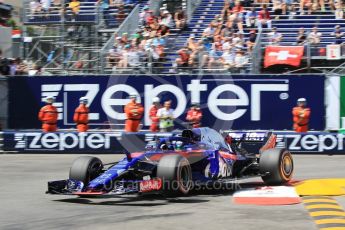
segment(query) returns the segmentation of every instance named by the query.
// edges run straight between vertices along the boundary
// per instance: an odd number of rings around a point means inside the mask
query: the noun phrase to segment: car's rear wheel
[[[92,180],[101,174],[103,167],[102,161],[98,158],[90,156],[81,156],[74,160],[70,169],[69,178],[70,179],[81,181],[86,185]]]
[[[161,178],[163,183],[162,184],[163,188],[162,188],[165,195],[173,196],[178,195],[183,195],[188,194],[191,189],[192,183],[192,172],[191,167],[189,161],[185,157],[178,155],[166,155],[161,158],[158,164],[157,169],[157,177]]]
[[[288,150],[284,149],[268,149],[260,154],[259,167],[260,165],[260,173],[264,182],[269,185],[274,185],[283,184],[291,180],[293,173],[294,168],[293,159],[291,154]]]

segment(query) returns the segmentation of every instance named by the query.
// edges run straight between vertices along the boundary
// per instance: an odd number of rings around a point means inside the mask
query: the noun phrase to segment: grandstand
[[[258,27],[260,21],[259,16],[263,3],[244,1],[235,6],[235,1],[225,7],[225,0],[202,0],[194,1],[188,0],[172,1],[168,0],[152,1],[126,0],[108,2],[100,0],[63,1],[25,0],[23,4],[23,51],[21,57],[30,64],[35,64],[44,68],[46,74],[56,75],[77,74],[120,74],[127,73],[146,74],[164,74],[187,73],[192,74],[215,73],[223,74],[230,73],[260,73],[302,71],[312,72],[317,71],[330,71],[338,66],[337,71],[343,69],[341,60],[327,60],[327,45],[342,43],[342,28],[345,24],[345,20],[337,14],[336,7],[331,2],[327,2],[324,8],[318,7],[312,7],[311,12],[301,13],[300,2],[295,2],[287,8],[286,14],[281,14],[281,6],[275,1],[265,4],[269,10],[272,27],[283,37],[278,42],[273,44],[270,37],[273,30],[264,24],[262,29]],[[155,43],[156,34],[151,32],[156,29],[148,27],[142,17],[146,11],[148,7],[157,23],[157,31],[160,33],[164,10],[168,10],[170,17],[175,21],[175,14],[177,10],[181,9],[187,21],[187,25],[182,28],[176,28],[175,22],[168,26],[167,33],[161,38],[162,42],[158,46],[148,47],[141,47],[140,42],[136,44],[138,50],[139,62],[132,66],[122,63],[109,56],[122,56],[125,48],[121,49],[117,48],[118,53],[114,52],[114,45],[117,38],[127,33],[126,44],[133,42],[133,36],[143,40]],[[305,41],[299,44],[305,47],[302,64],[298,68],[286,66],[263,69],[263,57],[266,45],[297,46],[298,32],[302,27],[304,31]],[[319,44],[312,44],[307,37],[315,26],[321,37]],[[256,23],[248,24],[248,15],[253,6]],[[336,41],[334,33],[336,25],[340,27],[340,38]],[[230,41],[229,53],[225,55],[224,50],[221,46]],[[345,57],[343,45],[341,45],[341,59]],[[235,61],[237,56],[241,63],[236,65]],[[180,60],[182,55],[189,60]],[[212,36],[205,34],[212,30]],[[192,49],[190,44],[194,44],[196,48]],[[147,31],[148,37],[142,38]],[[223,36],[223,29],[228,36]],[[187,45],[189,50],[183,50]],[[228,63],[231,58],[233,63]]]

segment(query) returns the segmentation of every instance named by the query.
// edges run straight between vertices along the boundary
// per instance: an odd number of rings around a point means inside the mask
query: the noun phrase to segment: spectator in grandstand
[[[203,37],[209,38],[213,37],[214,33],[215,33],[215,29],[213,25],[211,24],[213,23],[209,24],[207,28],[204,29],[202,36]]]
[[[197,128],[201,127],[201,123],[202,117],[203,116],[202,112],[198,103],[193,103],[191,106],[190,110],[187,113],[186,119],[189,124],[188,127],[191,128]]]
[[[289,11],[291,12],[293,6],[294,8],[294,0],[283,0],[283,4],[285,4],[285,13],[286,15]],[[283,13],[284,15],[284,12]]]
[[[239,18],[242,19],[243,17],[244,8],[241,3],[241,1],[237,1],[236,0],[235,5],[232,9],[232,14],[235,13],[237,13]]]
[[[308,14],[311,14],[312,10],[312,8],[313,4],[311,0],[300,0],[300,14],[303,15],[304,13],[304,7],[307,7],[308,10]]]
[[[273,9],[276,21],[277,20],[278,20],[280,15],[282,15],[283,11],[284,8],[285,10],[285,15],[286,13],[286,6],[283,2],[283,0],[275,0],[271,1],[273,2]]]
[[[267,34],[269,35],[268,36],[269,44],[272,45],[279,45],[280,41],[281,43],[282,38],[282,34],[278,32],[277,33],[277,28],[275,27],[273,27],[271,32]]]
[[[250,28],[256,27],[257,26],[258,14],[255,9],[255,7],[251,7],[249,11],[246,14],[246,18],[245,16],[246,22],[246,26]]]
[[[244,44],[243,38],[243,34],[239,32],[234,34],[233,35],[232,41],[233,43],[233,47],[235,48],[242,49]]]
[[[235,55],[229,47],[228,49],[224,49],[226,50],[224,51],[222,56],[220,60],[223,65],[224,68],[230,70],[234,65],[234,63]]]
[[[253,50],[254,45],[255,47],[257,35],[256,32],[256,30],[251,30],[249,34],[249,37],[247,43],[246,41],[247,49],[248,53],[251,53]]]
[[[113,0],[109,2],[111,3],[110,6],[115,7],[123,7],[125,3],[124,2],[123,0]]]
[[[177,29],[183,29],[186,25],[186,16],[183,10],[181,8],[179,9],[175,12],[174,17],[175,24]]]
[[[139,14],[140,20],[142,23],[142,24],[146,25],[147,22],[150,17],[152,17],[152,15],[153,15],[148,6],[144,6],[143,8],[143,12],[142,12]]]
[[[115,45],[114,44],[113,48],[111,48],[108,52],[108,54],[106,58],[107,60],[107,64],[108,62],[109,67],[113,67],[117,65],[117,64],[120,60],[121,56],[120,51],[121,53],[121,49],[117,49],[119,48]]]
[[[54,7],[56,8],[61,7],[61,0],[53,0],[52,3],[53,7]]]
[[[16,61],[17,60],[13,59],[11,61],[10,59],[10,64],[9,66],[10,70],[9,75],[13,76],[16,75],[17,67]]]
[[[87,97],[81,97],[79,100],[80,105],[76,108],[74,114],[73,119],[76,124],[78,132],[87,132],[89,128],[89,124],[88,126],[89,120],[89,109],[87,105],[88,104],[88,100]]]
[[[236,70],[239,70],[245,66],[247,63],[248,65],[248,59],[244,54],[243,50],[239,49],[238,50],[237,48],[236,53],[234,60],[234,67],[238,69]]]
[[[134,68],[134,69],[139,67],[141,63],[140,62],[140,55],[138,51],[135,46],[133,46],[130,44],[126,44],[123,51],[122,51],[120,59],[121,59],[118,64],[118,67],[123,69]]]
[[[157,112],[157,117],[158,117],[160,121],[159,125],[161,133],[162,132],[169,132],[173,131],[174,127],[174,111],[171,107],[171,103],[173,103],[169,100],[164,102],[163,108],[160,108]]]
[[[224,5],[222,10],[221,13],[221,18],[222,20],[226,20],[231,14],[232,12],[231,10],[234,5],[234,1],[224,1]]]
[[[35,14],[42,12],[42,6],[40,2],[38,1],[40,0],[32,0],[29,4],[31,16],[31,20]]]
[[[295,17],[297,14],[295,6],[293,4],[289,7],[290,11],[289,14],[289,18],[290,20],[295,19]]]
[[[198,66],[197,65],[198,63],[202,64],[199,62],[200,57],[204,54],[204,47],[203,40],[201,40],[197,42],[196,43],[195,49],[191,50],[190,48],[191,52],[189,60],[189,66],[194,68]],[[206,54],[205,56],[206,60],[208,57]],[[203,63],[206,63],[202,61],[200,61]]]
[[[37,76],[41,75],[42,71],[42,67],[37,64],[33,64],[31,69],[29,69],[28,74],[30,76]]]
[[[232,37],[233,33],[234,30],[230,27],[233,25],[227,24],[226,24],[225,28],[222,29],[220,35],[222,35],[220,36],[224,38],[228,37]]]
[[[221,58],[223,54],[223,51],[221,42],[217,41],[212,44],[211,52],[210,50],[209,55],[209,57],[208,68],[211,69],[218,66],[221,62]]]
[[[270,14],[268,10],[266,5],[263,5],[262,10],[259,12],[258,17],[258,28],[260,31],[265,24],[269,30],[270,28],[271,30],[271,19]]]
[[[157,115],[158,110],[161,108],[160,99],[159,97],[155,97],[152,99],[152,103],[153,103],[149,111],[149,116],[151,121],[150,130],[152,132],[158,132],[159,130],[159,117]]]
[[[335,11],[335,19],[343,19],[344,13],[343,8],[342,1],[337,1],[335,5],[336,10]]]
[[[10,74],[9,60],[7,58],[3,57],[3,54],[1,48],[0,50],[0,75],[2,75],[6,76]]]
[[[304,98],[299,98],[297,101],[297,106],[293,108],[292,112],[293,118],[293,127],[294,131],[299,132],[307,132],[309,128],[309,121],[311,113],[311,112],[310,108],[306,107],[307,103],[307,100]]]
[[[335,28],[334,32],[330,34],[333,36],[334,36],[335,41],[333,42],[336,44],[342,44],[343,42],[344,31],[343,33],[341,30],[340,25],[336,25]]]
[[[80,8],[80,1],[76,0],[71,0],[71,1],[68,6],[68,9],[72,11],[72,20],[74,19],[75,21],[75,17],[79,14]]]
[[[322,33],[317,31],[319,30],[318,29],[315,25],[312,29],[312,30],[308,35],[308,40],[310,43],[311,44],[315,45],[319,44],[321,39]]]
[[[304,27],[300,27],[302,28],[299,28],[298,33],[298,35],[296,39],[296,45],[303,45],[306,41],[307,38]]]
[[[226,38],[222,38],[222,47],[223,51],[228,50],[232,48],[232,37],[224,37]]]
[[[42,9],[44,12],[49,12],[51,5],[51,0],[42,0],[40,1]]]
[[[43,132],[56,132],[57,130],[57,126],[58,114],[57,109],[53,104],[55,100],[55,97],[51,96],[49,96],[45,98],[46,105],[40,109],[38,116],[39,119],[42,123],[42,128]]]
[[[160,21],[160,25],[164,25],[170,28],[172,28],[174,25],[174,21],[172,15],[168,12],[170,11],[166,10],[163,12],[163,16],[160,18],[159,23]]]
[[[241,16],[242,15],[237,12],[234,12],[233,14],[228,17],[226,24],[227,27],[232,29],[234,31],[241,31],[239,32],[243,33],[243,20]],[[219,23],[220,25],[223,23]]]
[[[189,66],[190,51],[189,51],[188,47],[183,47],[183,48],[177,51],[177,54],[180,56],[175,60],[177,68],[185,68]]]
[[[121,37],[120,41],[121,39],[122,44],[128,44],[129,42],[129,40],[128,33],[124,32],[126,33],[122,33]]]
[[[131,93],[129,97],[130,97],[130,102],[125,106],[124,110],[126,115],[125,130],[127,132],[138,132],[139,130],[140,121],[144,112],[144,110],[143,106],[139,103],[137,101],[137,94],[133,93]]]
[[[192,51],[195,51],[198,47],[198,43],[195,38],[195,35],[193,34],[191,34],[188,39],[187,42],[187,48]]]
[[[27,75],[28,73],[27,65],[18,57],[19,58],[12,59],[10,62],[10,71],[9,75]]]
[[[255,3],[262,3],[267,4],[271,1],[269,0],[254,0]]]
[[[162,37],[166,37],[170,34],[170,30],[168,26],[167,26],[163,23],[161,21],[159,29],[157,30],[157,34],[158,34]]]
[[[319,9],[321,8],[321,11],[324,12],[325,12],[325,5],[324,0],[319,0],[314,3],[315,5],[316,3],[316,8]]]

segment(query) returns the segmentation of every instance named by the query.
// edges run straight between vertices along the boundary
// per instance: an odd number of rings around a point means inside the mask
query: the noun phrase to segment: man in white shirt
[[[35,13],[39,13],[41,10],[42,9],[41,6],[40,2],[37,0],[32,0],[30,3],[30,11],[32,15],[31,15],[32,17]]]
[[[235,56],[233,52],[232,53],[230,49],[226,49],[221,58],[222,63],[224,66],[224,68],[229,69],[234,66],[234,60]]]
[[[135,47],[133,48],[128,52],[127,57],[128,61],[128,65],[131,67],[136,67],[140,66],[140,56],[138,50],[137,51]]]
[[[234,59],[234,63],[236,68],[241,68],[248,63],[248,60],[246,56],[244,55],[242,50],[238,49],[236,52],[236,54]]]
[[[51,0],[41,0],[42,9],[46,12],[48,12],[51,5]]]
[[[308,38],[309,42],[312,44],[319,44],[321,39],[322,33],[320,32],[318,32],[318,28],[315,26],[314,28],[313,26],[312,32],[309,33]]]
[[[159,122],[160,131],[163,132],[169,132],[173,131],[174,127],[174,117],[173,115],[174,111],[175,110],[171,109],[171,101],[169,100],[164,102],[164,106],[157,111],[157,117],[159,118],[160,124]]]
[[[269,42],[271,45],[279,45],[280,41],[281,43],[282,38],[282,34],[278,32],[277,31],[276,27],[274,27],[273,29],[272,27],[272,32],[271,32],[268,34]]]

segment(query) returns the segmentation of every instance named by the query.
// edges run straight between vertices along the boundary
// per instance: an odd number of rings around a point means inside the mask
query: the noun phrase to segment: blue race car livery
[[[237,179],[260,176],[266,184],[282,184],[291,180],[293,172],[293,159],[289,151],[275,148],[276,136],[266,132],[262,147],[256,152],[247,152],[243,145],[251,140],[243,134],[240,138],[234,138],[230,135],[223,136],[215,130],[208,128],[198,128],[190,130],[185,130],[181,133],[149,142],[143,152],[126,153],[126,157],[118,162],[107,164],[103,164],[101,160],[92,156],[83,156],[76,159],[70,169],[69,179],[48,182],[48,193],[84,196],[113,194],[144,193],[150,193],[155,192],[170,195],[188,194],[195,186],[204,186],[210,183],[230,183]]]

